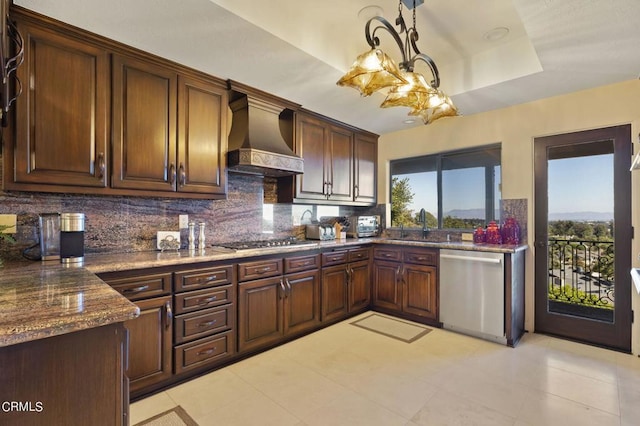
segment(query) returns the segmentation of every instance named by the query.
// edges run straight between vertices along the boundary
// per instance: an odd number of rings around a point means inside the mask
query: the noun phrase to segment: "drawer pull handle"
[[[383,256],[387,258],[393,257],[393,255],[389,253],[385,253]]]
[[[125,289],[124,288],[123,293],[138,293],[148,289],[149,287],[149,285],[142,285],[144,286],[134,287],[136,288]]]
[[[214,353],[216,349],[216,347],[214,347],[212,348],[198,352],[197,355],[199,356],[210,355]]]
[[[416,260],[421,261],[427,260],[427,258],[425,257],[420,256],[416,257],[411,257],[412,260]]]
[[[335,257],[331,258],[330,257],[330,261],[337,261],[341,260],[341,258]]]
[[[208,327],[213,325],[218,321],[216,320],[212,320],[210,321],[202,322],[198,324],[198,327],[205,328],[203,327]]]
[[[256,273],[259,274],[263,274],[271,271],[272,270],[271,267],[264,267],[256,270]]]
[[[217,279],[217,276],[215,275],[210,276],[205,278],[199,278],[198,281],[201,282],[209,282],[213,281]]]
[[[210,297],[209,297],[201,299],[198,300],[198,305],[204,305],[214,301],[217,299],[217,296],[212,296]]]

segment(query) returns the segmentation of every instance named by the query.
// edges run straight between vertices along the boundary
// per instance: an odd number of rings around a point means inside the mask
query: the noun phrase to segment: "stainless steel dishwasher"
[[[504,255],[500,253],[496,253],[460,250],[440,249],[439,273],[440,279],[440,307],[439,316],[444,328],[454,331],[501,343],[506,344],[505,328]]]

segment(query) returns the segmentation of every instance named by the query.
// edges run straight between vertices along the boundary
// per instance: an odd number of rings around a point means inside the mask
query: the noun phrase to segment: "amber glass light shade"
[[[427,104],[430,97],[436,94],[436,90],[429,85],[421,74],[412,72],[403,72],[402,76],[408,83],[394,86],[390,91],[381,105],[383,108],[399,106],[403,106],[411,108],[411,113],[417,115],[424,107]]]
[[[429,124],[440,118],[446,117],[450,117],[459,115],[458,111],[449,96],[445,94],[441,91],[437,90],[429,96],[428,100],[423,106],[424,108],[418,111],[412,110],[408,115],[419,115],[423,120],[424,124]]]
[[[360,91],[362,96],[368,96],[377,91],[383,88],[406,83],[397,64],[387,55],[379,49],[373,49],[358,56],[351,68],[337,83],[336,85],[352,87]]]

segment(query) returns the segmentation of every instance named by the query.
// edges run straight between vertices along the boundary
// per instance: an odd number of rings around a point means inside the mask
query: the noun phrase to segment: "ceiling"
[[[381,109],[382,93],[363,98],[355,89],[338,87],[335,83],[347,70],[357,55],[369,49],[364,36],[366,17],[358,16],[361,9],[371,5],[380,6],[383,16],[393,24],[398,13],[395,0],[270,0],[266,1],[208,0],[64,0],[14,0],[15,4],[225,79],[232,79],[298,103],[306,108],[355,126],[380,134],[424,124],[419,120],[412,124],[404,124],[408,110],[404,108]],[[557,95],[637,78],[640,72],[640,0],[425,0],[416,10],[420,50],[434,59],[440,71],[441,87],[451,98],[464,116]],[[381,35],[382,50],[399,60],[399,50],[390,37]],[[483,35],[499,26],[509,28],[508,36],[491,42]],[[405,20],[410,24],[412,11],[404,9]],[[417,65],[416,69],[430,79],[427,69]]]

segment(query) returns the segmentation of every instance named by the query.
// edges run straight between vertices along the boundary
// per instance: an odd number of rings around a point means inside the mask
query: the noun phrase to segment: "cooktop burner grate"
[[[215,244],[215,246],[237,250],[256,249],[260,248],[283,247],[297,245],[295,246],[306,245],[316,245],[316,242],[312,242],[304,240],[299,240],[293,237],[290,238],[248,241],[243,241],[220,243]]]

